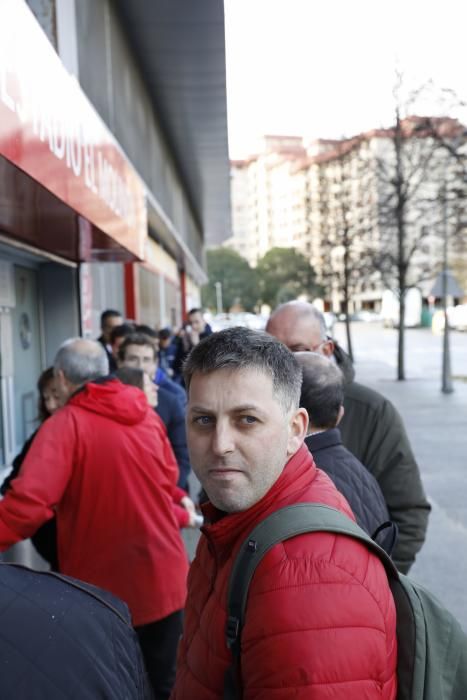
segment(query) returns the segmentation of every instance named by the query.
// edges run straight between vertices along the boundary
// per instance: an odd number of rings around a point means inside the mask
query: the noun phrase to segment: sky
[[[230,158],[242,158],[257,151],[258,139],[265,134],[302,135],[306,140],[316,138],[339,138],[390,124],[394,110],[393,88],[397,70],[403,73],[406,93],[432,79],[437,88],[453,89],[461,100],[467,101],[467,2],[463,0],[343,0],[225,0],[227,92]],[[414,111],[436,114],[445,113],[462,118],[467,124],[467,109],[450,109],[434,100],[434,89]]]

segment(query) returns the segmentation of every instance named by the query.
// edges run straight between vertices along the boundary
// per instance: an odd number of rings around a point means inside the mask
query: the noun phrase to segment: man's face
[[[56,377],[53,377],[45,386],[42,393],[42,397],[45,408],[49,415],[53,415],[63,404],[63,398],[59,383]]]
[[[124,366],[140,369],[147,373],[151,379],[154,377],[156,371],[157,365],[155,358],[155,349],[150,345],[141,345],[131,344],[126,347],[124,359],[121,364]]]
[[[189,315],[189,321],[192,328],[196,333],[201,333],[205,330],[206,324],[201,313],[197,312]]]
[[[319,322],[313,318],[308,316],[299,315],[291,309],[287,309],[279,313],[269,320],[266,326],[266,332],[274,336],[289,348],[293,352],[299,352],[308,351],[320,353],[328,357],[332,355],[334,347],[332,341],[323,337],[321,331]]]
[[[106,319],[102,327],[102,334],[106,343],[110,342],[111,333],[114,327],[118,326],[123,324],[123,318],[120,316],[111,316]]]
[[[304,409],[286,414],[273,392],[272,378],[265,373],[253,369],[227,370],[223,369],[206,374],[195,373],[190,381],[187,415],[187,438],[191,463],[196,474],[214,505],[225,512],[235,512],[245,510],[260,500],[277,480],[290,456],[296,452],[302,443],[307,420],[300,418]]]

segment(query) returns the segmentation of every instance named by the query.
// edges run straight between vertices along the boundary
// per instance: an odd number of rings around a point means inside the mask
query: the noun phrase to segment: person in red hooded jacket
[[[183,635],[178,656],[176,681],[171,700],[222,700],[224,675],[232,660],[225,639],[228,582],[234,560],[244,539],[266,516],[284,506],[304,502],[317,502],[336,508],[354,520],[350,507],[325,473],[317,469],[304,442],[308,421],[306,410],[300,408],[301,370],[294,355],[278,340],[266,334],[244,328],[231,328],[214,334],[197,345],[186,362],[184,372],[188,395],[187,432],[191,463],[210,500],[202,507],[206,522],[190,572]],[[272,547],[258,565],[250,585],[241,642],[239,676],[243,700],[394,700],[397,691],[396,670],[397,654],[395,606],[383,565],[362,543],[342,535],[318,532],[299,535]]]
[[[58,557],[61,572],[108,590],[128,604],[141,644],[156,698],[168,698],[173,683],[176,652],[186,594],[187,558],[173,506],[178,470],[163,424],[149,405],[143,392],[108,376],[108,362],[104,349],[97,342],[78,338],[66,342],[59,348],[54,364],[58,387],[64,406],[41,427],[11,488],[0,503],[0,551],[29,536],[43,523],[56,515],[58,538]]]

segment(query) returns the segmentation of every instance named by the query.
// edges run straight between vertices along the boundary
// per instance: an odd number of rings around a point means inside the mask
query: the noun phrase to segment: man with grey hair
[[[178,656],[177,675],[172,700],[221,700],[224,696],[224,678],[233,656],[226,643],[228,581],[236,554],[252,529],[281,507],[302,502],[327,504],[354,519],[348,504],[325,474],[317,469],[304,443],[308,422],[306,411],[299,407],[301,371],[294,354],[268,334],[243,328],[232,328],[211,335],[194,347],[185,364],[184,375],[188,393],[187,432],[191,463],[210,500],[203,507],[205,525],[190,572],[183,635]],[[396,689],[395,609],[385,572],[380,560],[356,540],[337,534],[317,532],[302,534],[272,546],[257,567],[249,589],[245,620],[240,644],[239,697],[257,698],[314,697],[330,696],[355,700],[361,698],[394,700]]]
[[[4,550],[14,543],[31,535],[43,523],[56,515],[58,536],[58,559],[60,572],[108,590],[127,603],[139,638],[156,698],[168,698],[174,678],[176,649],[180,632],[186,590],[187,558],[173,510],[173,500],[178,474],[176,462],[161,421],[150,407],[143,392],[107,376],[108,364],[105,350],[95,341],[76,338],[65,342],[58,351],[54,366],[64,407],[46,421],[40,429],[16,479],[0,505],[0,549]]]
[[[373,475],[379,483],[392,519],[398,527],[398,540],[393,552],[393,559],[400,571],[407,574],[424,542],[430,509],[421,480],[420,472],[401,418],[393,404],[381,394],[355,381],[355,372],[350,359],[338,344],[327,336],[323,315],[310,303],[292,301],[279,306],[271,315],[266,326],[266,331],[280,340],[293,352],[305,351],[317,352],[333,359],[343,372],[345,380],[344,393],[344,403],[345,413],[340,424],[340,429],[343,443]]]

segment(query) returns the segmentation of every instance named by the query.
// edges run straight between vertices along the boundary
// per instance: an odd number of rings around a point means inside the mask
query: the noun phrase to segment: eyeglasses
[[[328,343],[333,342],[331,338],[327,337],[320,341],[317,345],[313,346],[307,346],[303,344],[298,344],[293,346],[289,346],[289,349],[293,352],[311,352],[318,353],[323,346]]]

